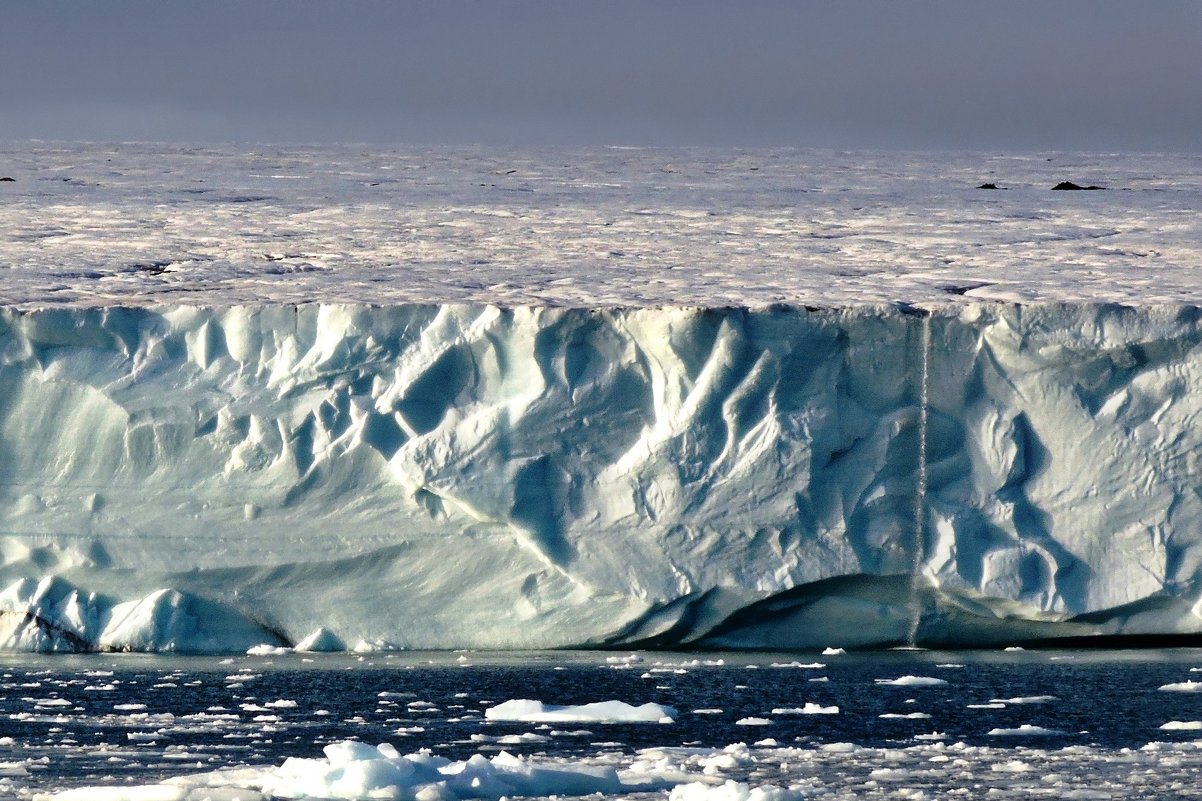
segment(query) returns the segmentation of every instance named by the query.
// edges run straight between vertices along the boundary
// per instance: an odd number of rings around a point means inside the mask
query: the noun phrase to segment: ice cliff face
[[[10,648],[236,650],[258,642],[296,643],[322,626],[321,642],[374,647],[539,647],[627,643],[752,647],[995,642],[1083,635],[1202,632],[1202,419],[1202,311],[1188,306],[962,304],[922,310],[895,306],[613,309],[442,305],[338,305],[0,310],[0,587],[0,643]]]

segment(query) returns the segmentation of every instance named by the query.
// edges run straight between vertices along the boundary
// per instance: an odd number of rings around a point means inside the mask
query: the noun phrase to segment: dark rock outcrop
[[[1102,190],[1106,188],[1096,185],[1082,186],[1070,181],[1063,181],[1051,188],[1054,190],[1078,191],[1095,190]]]

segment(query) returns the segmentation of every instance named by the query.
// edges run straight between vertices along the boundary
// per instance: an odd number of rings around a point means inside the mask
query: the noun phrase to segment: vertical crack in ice
[[[920,591],[920,572],[924,557],[925,542],[926,495],[928,483],[927,449],[929,410],[929,383],[931,332],[931,313],[926,309],[921,318],[921,357],[920,390],[917,423],[917,462],[914,519],[914,537],[910,575],[910,616],[905,645],[915,647],[922,614]]]

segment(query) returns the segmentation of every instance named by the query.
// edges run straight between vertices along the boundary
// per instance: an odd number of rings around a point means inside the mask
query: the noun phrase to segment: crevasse
[[[1200,633],[1202,313],[1194,306],[960,304],[919,310],[900,306],[592,309],[466,305],[273,305],[222,307],[0,309],[0,626],[0,645],[21,649],[241,650],[260,642],[295,644],[320,628],[325,647],[495,648],[625,644],[760,648],[882,645],[903,642],[967,645],[1095,635]]]

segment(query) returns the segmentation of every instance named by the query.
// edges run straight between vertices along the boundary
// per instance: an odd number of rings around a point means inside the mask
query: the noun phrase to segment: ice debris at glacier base
[[[325,759],[290,758],[277,768],[243,768],[169,779],[161,784],[127,788],[86,787],[54,794],[55,801],[124,801],[150,798],[176,801],[194,798],[228,798],[412,799],[416,801],[455,801],[459,799],[498,799],[517,796],[575,796],[657,789],[662,783],[624,784],[612,767],[583,765],[551,766],[503,752],[489,759],[479,754],[458,762],[424,753],[402,755],[389,743],[375,747],[356,741],[344,741],[324,746]]]
[[[11,588],[10,648],[113,647],[242,651],[259,644],[295,645],[321,627],[320,647],[542,647],[630,643],[650,646],[787,647],[994,643],[1101,634],[1193,634],[1202,631],[1202,501],[1196,489],[1202,443],[1202,312],[1194,306],[960,304],[926,310],[900,306],[592,309],[463,305],[271,305],[218,307],[0,309],[0,581]],[[32,591],[48,575],[80,588],[71,604]]]
[[[54,652],[115,651],[148,651],[198,653],[246,650],[243,644],[269,648],[278,647],[279,639],[261,627],[208,600],[173,589],[160,589],[139,600],[116,602],[93,593],[84,593],[61,577],[46,577],[38,582],[22,578],[0,592],[0,650]]]
[[[39,801],[233,801],[265,801],[280,798],[374,799],[441,801],[603,794],[609,797],[668,791],[669,801],[791,801],[814,796],[840,801],[908,796],[939,797],[960,793],[968,781],[987,786],[990,798],[1025,799],[1039,794],[1078,799],[1146,796],[1151,786],[1162,797],[1190,797],[1194,790],[1202,745],[1198,742],[1151,742],[1139,748],[1116,750],[1087,745],[1040,749],[1041,733],[1028,726],[993,740],[1022,742],[1020,748],[935,741],[875,748],[845,742],[803,747],[781,747],[770,741],[752,746],[737,742],[722,748],[643,748],[633,758],[616,750],[578,759],[519,758],[504,752],[490,758],[479,754],[458,762],[424,753],[402,755],[391,745],[372,746],[348,740],[326,746],[326,758],[289,758],[280,766],[235,768],[173,777],[154,785],[81,787],[35,798]]]

